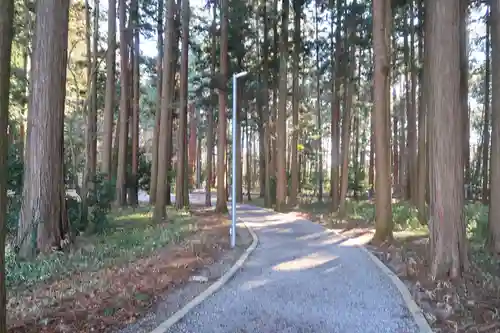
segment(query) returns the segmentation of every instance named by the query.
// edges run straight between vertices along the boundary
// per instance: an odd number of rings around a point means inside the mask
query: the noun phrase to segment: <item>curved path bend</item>
[[[344,244],[341,237],[312,222],[248,205],[238,205],[238,214],[259,236],[259,245],[239,272],[227,284],[184,317],[165,333],[338,333],[415,333],[419,331],[399,292],[393,285],[390,280],[361,249]]]

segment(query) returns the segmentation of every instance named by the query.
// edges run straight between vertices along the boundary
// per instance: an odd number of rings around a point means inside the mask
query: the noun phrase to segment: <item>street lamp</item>
[[[233,76],[233,99],[232,122],[232,189],[231,212],[231,217],[232,217],[230,233],[231,238],[230,242],[231,248],[235,248],[236,238],[236,165],[236,145],[237,115],[237,79],[247,75],[248,74],[245,70],[244,72],[236,73]]]

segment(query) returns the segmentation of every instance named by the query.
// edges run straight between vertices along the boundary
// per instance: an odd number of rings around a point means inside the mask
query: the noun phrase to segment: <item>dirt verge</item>
[[[427,253],[428,243],[428,237],[410,237],[401,242],[395,241],[392,245],[374,246],[366,246],[406,284],[416,302],[422,309],[427,320],[435,332],[446,333],[500,333],[500,327],[500,271],[500,267],[494,272],[488,271],[478,265],[472,253],[471,268],[465,275],[462,280],[456,281],[442,280],[436,281],[430,280],[428,257]]]
[[[139,332],[139,327],[145,332],[154,327],[209,286],[211,282],[224,273],[226,269],[232,265],[252,240],[251,236],[243,231],[238,232],[238,247],[234,250],[229,250],[227,217],[197,208],[193,212],[197,222],[198,231],[179,244],[173,244],[156,252],[152,255],[121,266],[112,267],[93,272],[77,274],[65,279],[38,286],[11,304],[8,310],[9,326],[8,333],[91,332]],[[202,276],[197,281],[190,282],[191,276]]]

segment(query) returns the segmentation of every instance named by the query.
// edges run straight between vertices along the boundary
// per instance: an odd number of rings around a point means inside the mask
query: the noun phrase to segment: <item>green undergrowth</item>
[[[488,207],[480,203],[468,203],[465,207],[464,211],[467,224],[467,235],[473,244],[484,244],[487,234]],[[414,231],[417,233],[427,230],[427,226],[420,223],[417,210],[407,202],[401,201],[392,204],[392,211],[395,231]],[[346,203],[346,215],[344,220],[353,220],[366,221],[368,225],[374,220],[375,214],[375,207],[373,202],[366,200],[361,200],[357,201],[348,199]],[[320,216],[334,225],[343,221],[334,213],[330,212],[330,202],[326,200],[322,202],[306,200],[301,200],[300,204],[293,210]],[[264,207],[264,200],[261,198],[255,198],[250,203],[257,206]]]
[[[488,206],[478,202],[465,204],[464,211],[466,223],[467,237],[470,245],[472,260],[478,265],[483,268],[485,272],[497,272],[500,266],[500,262],[498,258],[491,256],[486,246],[488,235]],[[345,221],[354,220],[365,226],[373,226],[375,211],[374,203],[366,200],[347,200],[346,205],[346,217],[342,220],[335,214],[330,212],[330,202],[327,200],[320,202],[312,200],[309,195],[306,199],[302,199],[299,204],[294,210],[320,217],[324,224],[328,225],[332,228],[341,227],[345,225]],[[400,241],[404,241],[417,238],[428,236],[428,229],[427,225],[423,225],[419,222],[417,210],[407,202],[400,201],[392,204],[392,210],[394,225],[394,237]],[[261,198],[257,198],[248,203],[258,206],[264,207],[264,200]]]
[[[66,277],[73,273],[98,270],[102,268],[125,264],[136,259],[146,256],[167,245],[182,240],[186,235],[195,230],[196,226],[189,212],[171,210],[167,211],[168,223],[162,224],[156,224],[152,222],[152,210],[148,207],[141,207],[134,210],[128,209],[110,214],[110,226],[104,233],[87,236],[78,236],[75,242],[67,252],[55,252],[48,255],[41,255],[31,261],[21,261],[16,258],[11,248],[7,245],[6,252],[6,277],[7,287],[10,291],[28,288],[36,284]]]

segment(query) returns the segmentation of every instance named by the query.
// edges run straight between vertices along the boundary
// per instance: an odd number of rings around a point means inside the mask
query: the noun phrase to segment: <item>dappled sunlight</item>
[[[128,221],[132,222],[143,221],[149,221],[152,217],[152,213],[148,212],[138,212],[136,213],[129,214],[125,215],[122,215],[115,217],[114,221]]]
[[[270,226],[275,226],[287,224],[291,224],[289,223],[293,221],[288,220],[278,219],[262,219],[256,220],[249,218],[245,218],[245,222],[251,226],[253,228],[257,227],[269,229]]]
[[[350,237],[346,239],[346,240],[339,243],[339,246],[363,246],[369,243],[373,237],[373,233],[369,231],[356,235],[354,237]]]
[[[325,264],[338,258],[338,256],[326,253],[315,252],[309,255],[287,261],[274,266],[272,270],[279,271],[297,271],[309,269],[317,267]]]
[[[310,240],[316,240],[322,237],[323,236],[336,236],[334,231],[325,229],[325,230],[307,235],[296,238],[299,240],[305,240],[303,241]],[[334,238],[332,239],[328,239],[331,240],[336,240],[334,241],[338,240]]]
[[[319,247],[323,247],[332,245],[336,245],[344,241],[344,238],[339,236],[335,237],[331,237],[334,235],[331,236],[327,238],[322,241],[315,243],[315,245],[313,246]]]
[[[261,287],[265,285],[270,282],[269,279],[257,279],[259,280],[254,280],[246,281],[241,285],[240,289],[243,291],[251,291],[252,289]]]
[[[321,274],[325,274],[326,275],[331,274],[341,268],[341,266],[339,265],[335,265],[335,266],[328,268],[322,271]]]

